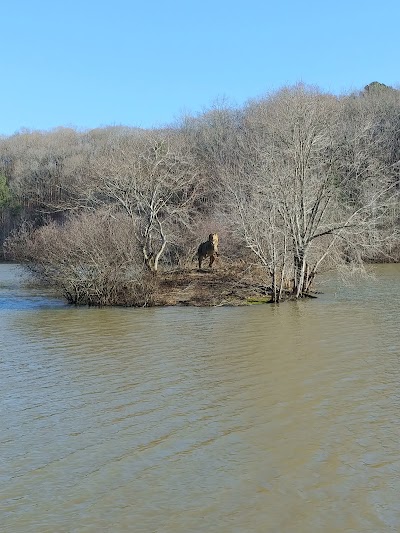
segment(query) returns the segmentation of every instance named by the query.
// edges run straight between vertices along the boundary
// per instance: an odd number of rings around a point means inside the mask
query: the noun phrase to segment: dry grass
[[[266,293],[260,277],[256,276],[254,270],[243,264],[227,264],[213,269],[205,268],[200,271],[194,268],[180,269],[160,274],[157,298],[157,305],[215,306],[230,305],[246,305],[249,298],[258,298]]]

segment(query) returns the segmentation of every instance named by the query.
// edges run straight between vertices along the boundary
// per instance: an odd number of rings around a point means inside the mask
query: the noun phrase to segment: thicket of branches
[[[149,306],[154,304],[157,280],[147,272],[141,260],[141,253],[136,241],[132,239],[132,222],[117,212],[111,218],[108,212],[98,211],[96,212],[84,212],[77,216],[68,216],[62,225],[52,220],[34,230],[31,224],[24,223],[13,236],[7,240],[5,246],[9,255],[24,264],[37,279],[50,286],[57,288],[70,303],[100,306],[116,304],[123,305]]]
[[[118,303],[144,305],[151,304],[155,287],[154,278],[147,273],[183,264],[192,257],[198,243],[216,229],[226,237],[221,243],[222,252],[233,260],[250,250],[252,260],[262,266],[269,277],[273,300],[278,301],[287,293],[297,298],[309,294],[316,274],[326,268],[362,269],[365,261],[399,260],[400,118],[400,91],[375,82],[356,94],[335,96],[304,85],[289,87],[248,103],[240,109],[223,105],[217,106],[198,116],[187,116],[171,127],[152,131],[122,127],[112,127],[82,132],[66,128],[48,132],[24,131],[0,140],[0,207],[3,239],[10,234],[5,247],[8,255],[26,264],[43,280],[61,288],[70,301],[100,305]]]

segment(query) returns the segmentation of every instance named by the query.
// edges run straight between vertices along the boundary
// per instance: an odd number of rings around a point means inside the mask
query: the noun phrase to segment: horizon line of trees
[[[198,244],[212,231],[220,234],[223,254],[228,259],[255,263],[261,268],[271,288],[273,301],[279,301],[288,292],[297,299],[309,294],[316,275],[322,270],[332,268],[353,272],[362,270],[365,260],[399,260],[400,126],[400,91],[374,82],[358,93],[336,96],[302,84],[281,89],[238,108],[218,104],[199,116],[185,116],[173,126],[151,130],[123,127],[109,127],[80,132],[70,128],[59,128],[50,132],[26,131],[0,139],[0,212],[5,256],[24,262],[40,279],[60,288],[70,302],[103,305],[115,303],[149,305],[154,301],[155,281],[147,275],[165,268],[188,265]]]

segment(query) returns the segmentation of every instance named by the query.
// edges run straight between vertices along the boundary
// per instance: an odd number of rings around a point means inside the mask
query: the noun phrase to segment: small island
[[[66,127],[48,132],[22,132],[0,140],[0,201],[4,258],[22,263],[42,285],[53,288],[71,304],[100,306],[229,305],[312,297],[316,278],[321,272],[334,270],[353,275],[364,271],[369,262],[394,262],[400,260],[400,204],[399,143],[400,91],[375,81],[358,92],[336,96],[302,84],[284,88],[237,108],[217,106],[198,116],[186,116],[170,127],[149,130],[121,127],[111,127],[81,132]]]

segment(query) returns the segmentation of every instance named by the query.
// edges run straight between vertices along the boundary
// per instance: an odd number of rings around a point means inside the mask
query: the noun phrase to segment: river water
[[[40,291],[21,286],[16,266],[0,264],[0,532],[149,532],[172,533],[205,532],[231,533],[398,532],[400,528],[400,265],[386,265],[374,268],[376,278],[347,286],[327,278],[321,288],[325,292],[316,300],[238,308],[91,309],[70,307]]]

